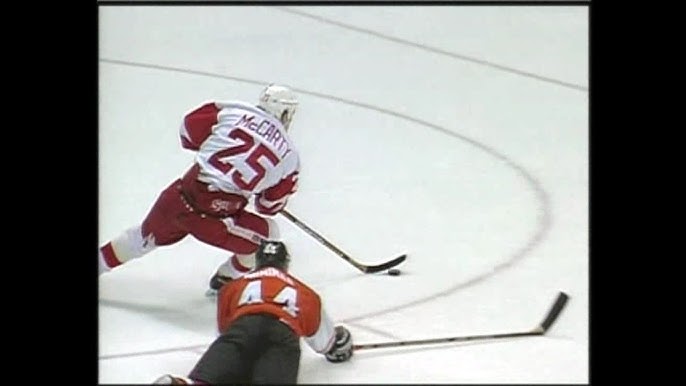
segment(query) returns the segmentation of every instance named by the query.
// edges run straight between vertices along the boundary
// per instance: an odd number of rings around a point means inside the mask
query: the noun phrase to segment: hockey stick
[[[339,256],[355,267],[363,273],[374,273],[386,270],[395,266],[401,263],[406,259],[407,255],[404,254],[387,262],[377,265],[365,265],[355,260],[334,245],[286,210],[281,210],[281,214],[315,239],[327,247]]]
[[[483,335],[463,336],[455,337],[418,340],[374,343],[353,345],[353,350],[357,350],[406,346],[444,343],[466,341],[494,339],[518,337],[544,335],[551,326],[556,320],[568,301],[569,297],[565,292],[559,292],[558,296],[545,317],[542,322],[533,329],[525,332],[519,332]]]

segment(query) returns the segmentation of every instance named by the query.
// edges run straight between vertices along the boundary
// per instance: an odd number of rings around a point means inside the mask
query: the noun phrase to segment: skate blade
[[[205,296],[209,298],[214,298],[217,296],[218,292],[218,291],[213,289],[209,289],[205,291]]]

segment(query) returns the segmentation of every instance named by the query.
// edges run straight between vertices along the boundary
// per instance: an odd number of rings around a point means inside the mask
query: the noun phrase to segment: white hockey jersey
[[[185,115],[180,131],[182,147],[197,151],[196,162],[200,168],[197,179],[207,184],[213,189],[248,197],[255,193],[259,196],[256,202],[257,210],[276,213],[283,207],[288,196],[295,191],[300,167],[298,154],[280,121],[265,111],[253,105],[237,101],[209,102]]]

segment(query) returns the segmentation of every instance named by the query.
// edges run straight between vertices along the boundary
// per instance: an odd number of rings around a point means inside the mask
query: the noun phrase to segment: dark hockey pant
[[[220,336],[209,347],[189,375],[191,379],[205,382],[211,384],[234,384],[238,383],[267,384],[297,384],[297,379],[301,352],[298,336],[286,325],[271,315],[262,314],[241,316]]]

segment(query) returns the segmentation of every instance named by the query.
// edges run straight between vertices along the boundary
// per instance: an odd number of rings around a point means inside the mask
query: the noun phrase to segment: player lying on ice
[[[301,352],[299,341],[300,336],[315,351],[323,354],[328,361],[336,363],[349,360],[353,354],[351,334],[344,326],[336,326],[324,310],[320,297],[315,291],[288,272],[290,257],[284,243],[276,241],[262,241],[256,253],[255,268],[241,277],[230,281],[220,288],[217,298],[217,320],[220,334],[205,352],[187,377],[167,374],[157,379],[153,384],[297,384]]]

